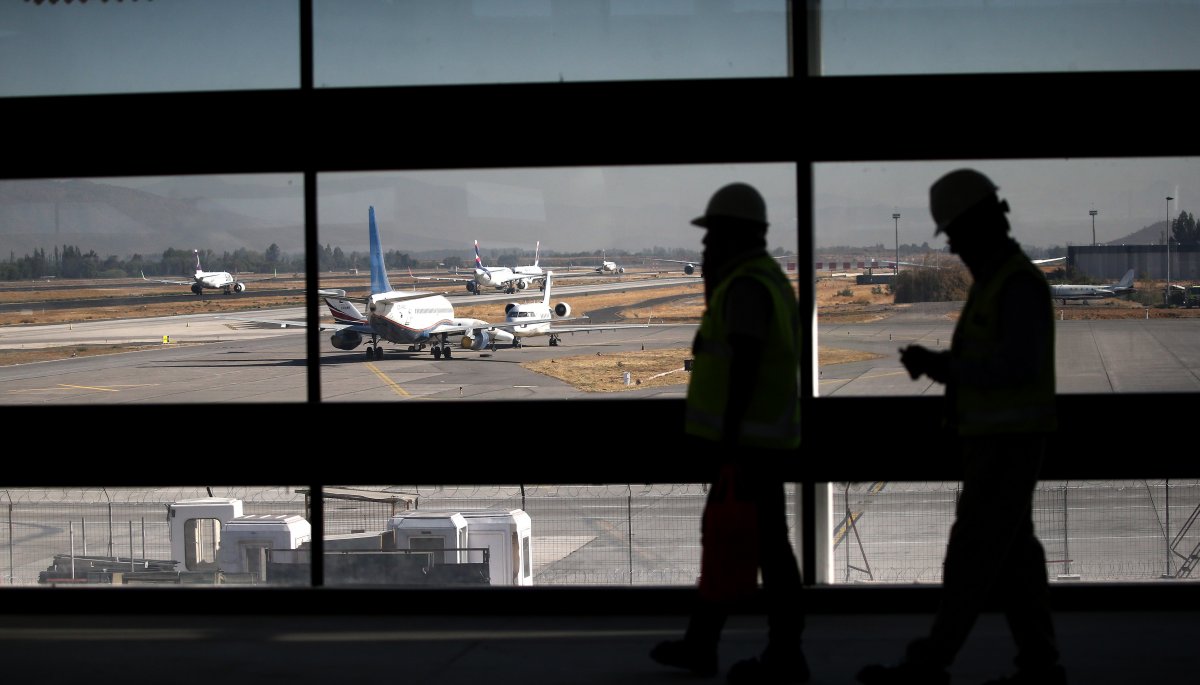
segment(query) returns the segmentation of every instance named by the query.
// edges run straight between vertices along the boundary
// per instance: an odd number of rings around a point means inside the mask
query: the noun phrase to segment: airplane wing
[[[307,322],[303,320],[243,317],[223,315],[217,315],[212,318],[250,323],[270,325],[276,325],[281,328],[293,327],[298,328],[307,328]],[[372,332],[370,326],[363,324],[345,324],[327,323],[318,325],[318,331],[335,331],[349,329],[368,335]]]
[[[148,282],[175,285],[191,285],[195,283],[195,279],[186,281],[180,280],[171,280],[149,279],[144,276],[144,272],[139,272],[143,280]]]
[[[627,329],[642,328],[648,328],[652,324],[588,324],[590,325],[568,326],[559,327],[557,326],[551,326],[550,333],[555,334],[586,332],[592,332]]]
[[[1066,257],[1056,257],[1058,258],[1035,259],[1031,260],[1032,263],[1039,266],[1044,265],[1056,264],[1061,263],[1066,261]]]
[[[414,280],[442,282],[470,282],[476,280],[472,277],[438,276],[415,276],[410,267],[408,273],[409,277]]]
[[[395,303],[418,299],[428,298],[433,296],[440,295],[445,296],[450,293],[444,292],[439,293],[427,292],[418,292],[403,294],[399,291],[394,291],[383,297],[377,297],[375,301],[382,303]],[[355,298],[342,296],[342,299],[355,301]],[[369,298],[362,298],[362,301],[368,301]]]

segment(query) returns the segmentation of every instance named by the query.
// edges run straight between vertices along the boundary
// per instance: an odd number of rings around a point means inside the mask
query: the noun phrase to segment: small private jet
[[[1091,300],[1109,298],[1137,292],[1133,284],[1135,272],[1131,267],[1124,275],[1118,283],[1104,285],[1070,284],[1054,284],[1050,286],[1052,299],[1061,301],[1065,306],[1068,301],[1082,301],[1086,303]]]
[[[510,303],[505,307],[506,317],[505,323],[510,326],[509,331],[515,336],[510,345],[516,349],[522,346],[524,338],[539,336],[548,336],[550,346],[558,346],[561,340],[560,336],[568,333],[591,332],[632,328],[647,328],[650,324],[594,324],[570,326],[561,326],[558,322],[571,320],[571,306],[565,302],[560,302],[550,307],[552,271],[547,271],[546,275],[544,296],[541,301],[528,303]],[[494,337],[491,349],[495,348]]]

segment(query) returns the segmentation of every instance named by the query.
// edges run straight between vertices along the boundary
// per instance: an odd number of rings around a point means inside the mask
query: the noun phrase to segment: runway
[[[1055,321],[1057,393],[1061,394],[1081,393],[1200,392],[1200,318]],[[948,349],[955,322],[951,315],[961,310],[961,303],[917,303],[895,311],[887,319],[871,323],[821,324],[818,317],[818,333],[821,346],[858,350],[881,355],[873,360],[822,366],[820,370],[820,396],[867,396],[941,394],[944,388],[925,377],[912,382],[899,362],[898,348],[915,343],[934,349]]]
[[[126,345],[150,348],[124,353],[0,367],[0,405],[59,404],[306,402],[305,329],[239,322],[207,315],[0,328],[0,349],[36,348],[51,345]],[[381,361],[367,362],[362,352],[334,350],[322,332],[321,401],[474,400],[683,397],[686,382],[666,388],[636,388],[614,393],[584,393],[560,381],[522,368],[521,362],[573,355],[690,346],[694,324],[566,335],[561,346],[552,348],[540,337],[517,349],[501,348],[493,352],[456,349],[452,359],[434,360],[429,352],[409,352],[389,344]],[[1200,388],[1200,319],[1134,319],[1113,321],[1057,321],[1056,336],[1059,393],[1197,392]],[[875,353],[877,359],[820,366],[820,396],[882,396],[940,394],[943,388],[924,379],[911,381],[899,363],[897,349],[912,342],[943,349],[948,347],[959,303],[930,303],[903,308],[885,320],[869,323],[818,323],[819,345]],[[302,308],[254,312],[265,318],[303,320]],[[513,299],[506,295],[488,295],[477,299]]]
[[[186,316],[0,329],[0,348],[96,344],[131,346],[128,352],[0,367],[0,405],[285,402],[307,401],[305,328],[270,326],[205,316]],[[435,360],[428,350],[413,352],[388,344],[383,360],[366,362],[362,350],[338,351],[328,343],[328,333],[314,333],[322,337],[321,394],[323,401],[478,400],[556,399],[578,397],[683,397],[686,380],[677,387],[635,388],[617,393],[586,393],[558,380],[523,368],[520,363],[550,357],[690,346],[695,325],[669,325],[650,328],[563,335],[562,345],[551,348],[542,337],[517,349],[501,348],[493,352],[455,349],[452,359]],[[304,311],[294,308],[253,315],[300,321]]]

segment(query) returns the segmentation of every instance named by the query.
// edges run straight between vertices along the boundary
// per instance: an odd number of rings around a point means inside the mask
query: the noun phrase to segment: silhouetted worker
[[[1017,648],[1016,674],[991,683],[1065,684],[1048,603],[1048,583],[1044,551],[1033,530],[1032,495],[1043,460],[1047,435],[1056,430],[1054,322],[1049,287],[1044,277],[1009,235],[1008,204],[997,196],[998,187],[976,170],[963,169],[948,173],[931,186],[930,201],[937,234],[945,232],[951,252],[960,255],[974,279],[956,326],[949,351],[935,352],[915,344],[901,350],[901,360],[913,380],[924,374],[945,386],[946,426],[955,436],[965,476],[944,560],[941,600],[929,635],[908,645],[905,659],[896,666],[868,666],[859,672],[858,680],[869,685],[897,683],[949,683],[948,667],[959,652],[991,592],[1001,602]]]
[[[727,597],[721,581],[714,581],[729,564],[748,570],[750,592],[754,591],[760,569],[768,611],[768,643],[760,657],[737,662],[728,673],[729,683],[800,683],[809,680],[809,670],[800,646],[804,620],[799,601],[802,579],[788,537],[782,467],[796,457],[799,444],[798,361],[799,333],[797,300],[792,286],[775,259],[766,253],[767,206],[758,191],[745,183],[733,183],[718,190],[710,199],[705,214],[691,222],[705,229],[703,261],[706,307],[693,346],[693,363],[686,401],[686,433],[690,446],[714,471],[713,486],[708,495],[702,532],[701,576],[697,602],[682,640],[662,642],[650,652],[654,661],[709,676],[718,672],[718,641],[728,614],[738,600]],[[730,559],[724,538],[709,528],[727,495],[754,508],[749,521],[732,546],[757,539],[743,558]]]

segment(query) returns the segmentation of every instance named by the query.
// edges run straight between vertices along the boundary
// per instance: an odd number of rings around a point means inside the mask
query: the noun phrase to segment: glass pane
[[[361,486],[324,488],[326,519],[326,582],[331,585],[380,584],[409,586],[608,585],[694,585],[700,569],[700,519],[708,489],[702,484],[610,485],[527,485]],[[788,526],[794,531],[796,494],[793,486],[788,486]],[[458,546],[464,532],[466,546]]]
[[[275,402],[307,400],[304,332],[288,323],[304,321],[305,291],[303,182],[297,175],[30,180],[0,183],[0,361],[0,405]]]
[[[683,397],[687,382],[685,364],[704,303],[700,272],[703,231],[689,223],[703,211],[713,191],[737,179],[755,185],[768,201],[768,248],[778,256],[796,254],[795,169],[791,164],[428,171],[363,174],[324,174],[318,179],[321,279],[329,325],[341,330],[320,332],[322,401],[376,401],[426,399],[502,400],[602,396],[630,398]],[[369,234],[373,216],[389,282],[372,285]],[[378,300],[389,290],[396,292],[369,317],[368,295]],[[471,364],[491,360],[519,363]]]
[[[565,3],[542,0],[350,1],[314,2],[314,83],[319,87],[712,78],[786,76],[789,70],[787,0],[732,0],[715,3],[697,3],[692,0],[577,0]]]
[[[22,96],[297,88],[299,84],[299,4],[294,0],[175,0],[171,2],[76,3],[0,2],[0,96]]]
[[[1200,527],[1193,525],[1200,510],[1200,480],[1157,480],[1143,481],[1041,481],[1034,490],[1033,509],[1035,532],[1045,551],[1050,582],[1090,581],[1103,582],[1149,581],[1163,578],[1196,580],[1200,573],[1193,573],[1200,544]],[[941,583],[943,558],[961,484],[955,483],[866,482],[833,484],[832,583]]]
[[[947,349],[971,279],[957,257],[946,250],[944,236],[935,236],[928,205],[929,186],[943,174],[958,167],[976,167],[1000,187],[999,195],[1010,205],[1011,234],[1030,258],[1049,260],[1041,266],[1053,288],[1058,393],[1195,392],[1200,384],[1192,370],[1200,356],[1200,306],[1188,307],[1181,294],[1200,281],[1200,238],[1195,229],[1194,207],[1185,190],[1200,183],[1200,159],[1173,159],[1098,159],[815,164],[813,173],[821,395],[895,395],[940,394],[944,387],[925,376],[911,381],[899,362],[898,348],[914,342],[932,349]],[[1168,283],[1174,296],[1170,308],[1165,302]],[[1131,291],[1121,284],[1133,269]],[[1173,238],[1166,242],[1168,216]]]
[[[310,540],[303,493],[295,487],[279,487],[65,488],[11,488],[0,490],[0,585],[38,586],[75,585],[114,586],[245,585],[265,582],[265,560],[273,549],[296,549]]]
[[[994,3],[981,0],[843,0],[820,2],[821,75],[839,75],[1161,70],[1195,69],[1200,66],[1200,53],[1189,48],[1200,19],[1200,4],[1167,0],[1006,0]]]

